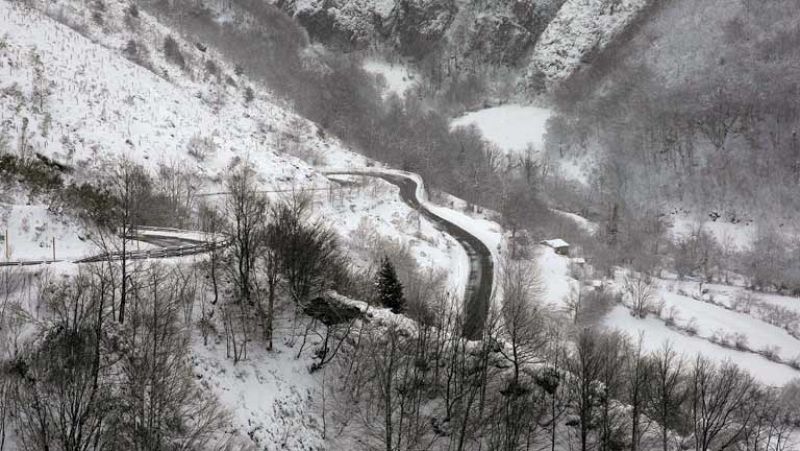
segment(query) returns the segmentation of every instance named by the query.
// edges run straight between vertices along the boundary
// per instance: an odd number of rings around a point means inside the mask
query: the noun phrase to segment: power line
[[[311,191],[335,191],[339,190],[352,189],[352,186],[342,186],[338,187],[333,186],[321,188],[321,187],[293,189],[256,190],[252,192],[259,193],[276,193],[297,192],[299,193]],[[199,197],[203,197],[223,195],[228,195],[232,192],[214,192],[210,193],[200,193],[194,194]]]

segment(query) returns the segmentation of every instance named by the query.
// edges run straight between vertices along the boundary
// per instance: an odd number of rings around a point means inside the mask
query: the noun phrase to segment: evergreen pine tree
[[[387,257],[384,257],[375,285],[378,291],[380,301],[383,306],[391,309],[392,313],[403,313],[404,307],[403,288],[397,277],[394,267]]]

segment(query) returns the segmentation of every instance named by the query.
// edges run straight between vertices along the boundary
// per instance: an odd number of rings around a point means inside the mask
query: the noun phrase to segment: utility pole
[[[53,235],[52,240],[52,252],[53,260],[55,263],[56,257],[56,249],[55,242],[55,238]]]
[[[5,245],[5,257],[6,261],[10,261],[10,256],[9,237],[9,233],[7,228],[5,231],[4,239]]]

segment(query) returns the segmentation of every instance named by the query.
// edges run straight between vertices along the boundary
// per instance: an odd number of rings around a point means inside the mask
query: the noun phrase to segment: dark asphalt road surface
[[[329,172],[328,175],[351,175],[375,177],[383,179],[399,187],[401,197],[405,203],[418,211],[438,228],[456,239],[462,246],[468,254],[470,262],[470,272],[465,297],[464,313],[465,319],[463,334],[467,339],[480,339],[488,314],[493,286],[493,263],[491,251],[481,240],[466,230],[431,211],[421,204],[416,195],[417,189],[417,183],[414,179],[398,175],[379,173],[354,171],[352,172]]]

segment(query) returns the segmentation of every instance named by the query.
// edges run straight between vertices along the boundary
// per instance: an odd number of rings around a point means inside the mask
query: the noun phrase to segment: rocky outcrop
[[[311,38],[342,50],[360,50],[377,41],[393,46],[401,55],[421,60],[439,46],[447,56],[468,57],[492,64],[517,65],[528,53],[564,0],[476,0],[465,4],[450,0],[279,0],[276,4],[296,18],[308,31]]]
[[[388,19],[389,31],[388,37],[393,41],[397,49],[402,55],[420,58],[428,54],[435,46],[441,42],[454,19],[458,11],[454,0],[397,0],[392,14]]]
[[[533,46],[557,12],[564,0],[501,0],[476,11],[475,17],[470,36],[470,55],[478,57],[483,61],[494,65],[517,66],[527,57]]]
[[[652,0],[471,0],[467,2],[454,0],[277,0],[276,4],[296,18],[308,31],[311,38],[341,50],[357,50],[379,44],[393,46],[400,55],[420,60],[433,54],[445,64],[468,59],[472,68],[480,64],[524,69],[525,84],[534,91],[553,87],[576,72],[618,37]]]

